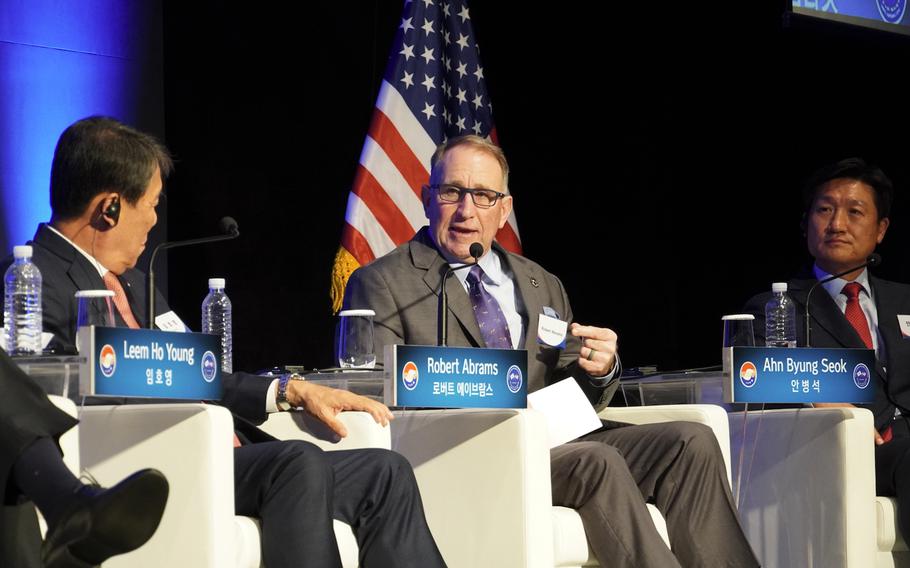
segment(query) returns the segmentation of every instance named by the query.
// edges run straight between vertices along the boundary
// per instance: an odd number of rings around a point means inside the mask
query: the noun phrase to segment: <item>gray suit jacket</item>
[[[384,346],[390,344],[437,345],[437,313],[439,285],[448,267],[447,260],[436,250],[425,226],[408,242],[353,273],[346,287],[344,301],[344,309],[372,309],[377,313],[374,322],[374,349],[381,361]],[[596,407],[606,406],[618,386],[618,380],[606,381],[591,378],[577,364],[581,342],[571,334],[567,335],[567,345],[563,351],[537,343],[538,316],[545,306],[552,308],[563,320],[572,323],[573,315],[568,298],[559,279],[528,259],[508,252],[494,242],[493,246],[504,262],[504,268],[510,270],[524,306],[523,320],[525,325],[524,349],[528,351],[528,390],[532,392],[570,376],[574,377]],[[446,283],[448,307],[447,343],[452,346],[479,347],[485,346],[473,312],[470,300],[457,278],[451,277]],[[618,369],[613,377],[618,377],[622,370]]]

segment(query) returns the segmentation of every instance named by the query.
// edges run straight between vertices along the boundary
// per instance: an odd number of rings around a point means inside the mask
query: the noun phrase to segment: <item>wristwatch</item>
[[[287,398],[287,387],[290,380],[305,380],[305,378],[297,373],[285,373],[279,378],[278,383],[276,401],[276,405],[280,411],[288,411],[293,407]]]

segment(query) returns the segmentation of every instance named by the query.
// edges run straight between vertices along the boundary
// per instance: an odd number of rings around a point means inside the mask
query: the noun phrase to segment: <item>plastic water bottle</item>
[[[42,277],[38,267],[31,262],[32,246],[23,245],[14,247],[14,262],[5,273],[4,325],[5,329],[3,346],[10,355],[29,355],[40,354],[42,350],[42,303],[41,299]]]
[[[209,291],[202,304],[202,332],[208,334],[219,335],[221,339],[222,355],[222,373],[232,373],[232,304],[225,292],[225,278],[210,278],[208,282]]]
[[[795,305],[793,301],[787,294],[787,283],[783,282],[772,283],[773,296],[767,303],[765,307],[766,327],[766,347],[796,347],[796,320]]]

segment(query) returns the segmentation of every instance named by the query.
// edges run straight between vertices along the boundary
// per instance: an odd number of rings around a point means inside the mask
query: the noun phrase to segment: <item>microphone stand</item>
[[[476,242],[471,245],[469,252],[474,259],[474,263],[470,263],[454,268],[449,266],[440,284],[439,298],[438,302],[437,331],[437,346],[447,346],[447,310],[448,300],[445,285],[449,276],[456,271],[472,267],[478,264],[480,258],[483,254],[483,247],[480,243]]]
[[[806,342],[806,348],[811,347],[810,334],[810,300],[812,294],[818,286],[831,281],[845,275],[867,267],[875,267],[881,263],[881,256],[876,253],[874,253],[867,258],[865,263],[836,274],[830,276],[822,280],[818,281],[812,286],[807,294],[805,309],[805,320]]]
[[[148,318],[147,329],[154,329],[155,311],[155,293],[154,264],[158,253],[162,250],[186,246],[216,242],[234,239],[239,236],[239,232],[236,227],[232,227],[229,234],[178,241],[160,243],[154,250],[150,259],[147,277],[147,296]]]

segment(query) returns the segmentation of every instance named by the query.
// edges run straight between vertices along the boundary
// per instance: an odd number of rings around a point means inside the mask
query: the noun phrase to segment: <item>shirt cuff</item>
[[[614,360],[614,365],[609,373],[601,377],[591,377],[590,379],[592,384],[599,387],[604,386],[613,380],[617,375],[621,368],[620,360],[618,352],[616,352]]]
[[[266,393],[265,408],[267,414],[280,412],[280,410],[277,405],[277,391],[279,379],[275,379],[270,384]]]

